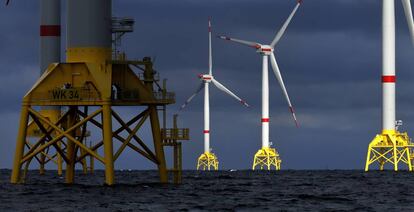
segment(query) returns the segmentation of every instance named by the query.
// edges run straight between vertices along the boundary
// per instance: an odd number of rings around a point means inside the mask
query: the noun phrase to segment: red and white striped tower
[[[203,132],[204,136],[204,153],[210,153],[210,118],[209,89],[209,85],[208,76],[207,79],[204,83],[205,88],[204,99],[204,128]],[[212,40],[211,36],[212,32],[211,27],[211,21],[210,17],[208,23],[209,43],[209,75],[212,76]]]
[[[382,115],[383,131],[395,131],[395,84],[396,80],[395,71],[395,9],[394,0],[383,0],[383,53],[382,87],[383,93],[383,111]]]
[[[203,132],[204,136],[204,153],[210,153],[210,118],[209,99],[209,83],[210,82],[206,81],[204,83],[205,94],[204,92],[204,128]]]
[[[268,55],[264,54],[262,56],[263,63],[262,68],[262,116],[261,120],[262,126],[262,148],[270,148],[269,141],[269,90],[268,69]]]
[[[41,0],[40,3],[41,16],[40,25],[40,66],[41,74],[45,73],[44,72],[51,63],[59,63],[61,59],[61,16],[60,12],[61,10],[61,0]]]
[[[209,105],[210,107],[209,100],[209,82],[205,80],[204,84],[205,88],[204,99],[204,128],[203,132],[204,136],[204,153],[210,153],[210,110]],[[209,43],[209,75],[212,76],[212,50],[211,32],[212,34],[211,26],[211,22],[210,17],[208,23]]]
[[[383,0],[382,23],[382,55],[382,75],[381,79],[382,83],[382,91],[383,95],[382,99],[383,103],[382,108],[382,133],[376,136],[371,142],[368,147],[367,157],[365,167],[365,171],[369,170],[371,164],[377,163],[379,166],[379,170],[384,170],[385,164],[389,164],[392,165],[394,170],[398,171],[400,162],[407,165],[409,171],[413,170],[411,161],[412,159],[411,153],[414,145],[406,132],[400,133],[396,127],[396,101],[395,97],[396,89],[395,85],[396,81],[395,60],[396,55],[395,36],[396,32],[395,21],[395,0]],[[407,20],[412,39],[414,40],[414,24],[410,0],[402,0],[402,2]]]

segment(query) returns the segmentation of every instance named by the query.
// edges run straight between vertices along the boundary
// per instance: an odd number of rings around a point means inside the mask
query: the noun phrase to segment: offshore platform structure
[[[59,63],[61,60],[61,15],[60,11],[61,5],[61,0],[40,0],[40,55],[39,59],[40,71],[41,76],[51,63]],[[39,168],[40,174],[44,174],[46,165],[52,162],[57,165],[57,172],[60,177],[63,173],[63,161],[61,155],[49,148],[45,149],[47,150],[41,152],[41,154],[35,157],[36,160],[39,164]],[[54,123],[56,123],[61,113],[61,107],[57,106],[41,106],[39,113],[43,116]],[[27,132],[28,136],[26,142],[26,146],[31,147],[32,145],[30,137],[35,138],[45,136],[41,129],[37,125],[33,119],[29,124]],[[87,163],[87,158],[83,158],[80,162],[84,173],[93,172],[94,166],[94,161],[92,157],[89,157],[90,160],[89,167]],[[90,131],[85,129],[83,136],[85,141],[90,135]],[[25,164],[24,177],[29,169],[30,161]],[[56,145],[62,148],[60,140]],[[79,137],[81,131],[77,131]]]
[[[23,98],[11,182],[16,183],[22,182],[22,167],[50,151],[55,151],[57,156],[65,165],[65,182],[69,184],[74,183],[75,164],[82,163],[86,157],[92,157],[102,163],[105,168],[105,184],[110,185],[114,184],[114,164],[127,146],[157,165],[161,183],[168,182],[167,169],[163,146],[163,139],[158,116],[158,107],[175,103],[175,94],[162,89],[154,89],[157,84],[156,76],[151,59],[147,56],[142,60],[127,60],[124,54],[117,54],[117,58],[112,58],[112,0],[67,0],[67,33],[66,62],[59,62],[57,55],[61,48],[57,46],[60,35],[60,25],[58,21],[47,23],[41,26],[41,35],[54,42],[55,46],[48,48],[50,43],[42,45],[42,52],[57,57],[45,60],[44,64],[49,64],[39,79]],[[46,17],[60,17],[60,0],[41,0],[47,10],[42,10]],[[150,125],[153,150],[137,135],[138,131],[148,121]],[[102,135],[102,139],[91,146],[86,144],[87,130],[88,126],[94,126]],[[138,112],[130,120],[124,120],[114,108],[125,106],[136,107]],[[35,141],[28,144],[27,140],[33,127],[41,131],[41,136],[36,137]],[[119,126],[114,128],[115,120]]]
[[[398,131],[396,119],[395,104],[395,84],[396,80],[395,69],[395,0],[383,0],[383,21],[382,25],[383,41],[383,51],[382,90],[383,95],[382,116],[382,133],[377,135],[371,142],[368,147],[365,169],[367,172],[372,164],[377,163],[380,170],[384,170],[384,166],[387,164],[391,164],[394,170],[398,171],[400,163],[406,165],[411,172],[413,170],[412,163],[413,152],[412,152],[414,145],[406,132],[402,133]],[[414,41],[414,24],[410,0],[402,0],[412,40]]]

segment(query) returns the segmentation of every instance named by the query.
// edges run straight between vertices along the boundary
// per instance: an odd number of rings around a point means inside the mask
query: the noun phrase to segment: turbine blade
[[[211,23],[211,19],[210,17],[208,23],[209,39],[209,75],[212,75],[212,32]]]
[[[250,106],[243,100],[236,95],[232,92],[219,82],[213,78],[212,81],[215,86],[219,89],[228,94],[237,100],[245,106],[248,107]]]
[[[404,9],[405,15],[407,20],[408,26],[410,33],[411,39],[414,46],[414,22],[413,17],[412,8],[410,0],[402,0],[402,2]]]
[[[191,95],[180,108],[179,111],[183,110],[191,101],[204,87],[204,83],[201,83],[197,89],[196,92]]]
[[[291,113],[295,122],[296,127],[299,127],[295,112],[290,100],[290,99],[285,86],[277,63],[275,57],[273,53],[272,53],[270,57],[271,61],[272,69],[276,77],[283,92],[286,99]]]
[[[302,0],[298,0],[298,2],[293,10],[286,21],[285,22],[282,27],[278,32],[272,42],[271,45],[273,47],[278,43],[284,34],[288,26],[292,19],[302,2]]]
[[[261,48],[261,44],[254,42],[248,41],[232,38],[225,36],[218,36],[218,38],[225,40],[231,41],[244,45],[257,49]]]

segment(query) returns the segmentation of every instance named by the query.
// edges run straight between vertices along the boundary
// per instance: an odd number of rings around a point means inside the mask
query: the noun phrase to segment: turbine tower
[[[269,56],[272,68],[275,75],[283,92],[296,125],[298,127],[296,116],[284,83],[276,60],[273,52],[276,45],[280,40],[285,32],[289,24],[302,2],[303,1],[299,0],[290,15],[274,38],[270,45],[264,45],[256,42],[252,42],[223,36],[218,37],[225,40],[231,41],[254,48],[262,57],[262,115],[261,119],[262,127],[262,148],[255,154],[252,169],[254,170],[258,166],[262,169],[266,167],[269,171],[273,165],[276,170],[280,170],[281,166],[281,161],[279,153],[277,152],[275,148],[271,148],[269,140],[269,95],[268,72],[268,64]]]
[[[197,170],[211,170],[211,168],[218,171],[218,167],[219,161],[215,154],[211,152],[210,147],[210,119],[209,96],[209,84],[212,83],[220,90],[221,90],[234,98],[247,107],[250,106],[244,101],[237,96],[214,78],[212,72],[212,51],[211,32],[212,34],[211,26],[211,22],[210,18],[208,23],[209,41],[209,70],[208,74],[200,74],[199,77],[202,82],[194,94],[191,95],[181,107],[180,111],[185,108],[194,97],[204,88],[204,128],[203,132],[204,136],[204,153],[200,155],[198,159],[197,166]]]
[[[395,115],[396,117],[395,106],[395,85],[396,81],[395,66],[395,0],[383,0],[383,21],[382,25],[383,41],[383,54],[382,85],[383,99],[382,122],[382,133],[377,135],[371,142],[368,148],[365,170],[367,172],[373,163],[378,163],[380,171],[383,170],[386,163],[390,163],[395,171],[398,171],[399,163],[407,165],[409,170],[412,171],[411,154],[411,149],[413,146],[406,132],[402,133],[397,130]],[[406,16],[411,37],[414,42],[414,24],[410,0],[402,0],[404,11]]]

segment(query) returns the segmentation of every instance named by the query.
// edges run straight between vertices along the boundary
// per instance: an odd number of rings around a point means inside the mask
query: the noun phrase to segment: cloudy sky
[[[271,141],[281,154],[283,169],[363,169],[368,144],[381,129],[381,5],[379,0],[304,0],[285,35],[276,48],[275,53],[300,123],[300,128],[295,127],[276,79],[270,71],[270,114],[271,118],[270,133]],[[135,32],[127,35],[123,41],[123,48],[130,58],[156,57],[155,67],[168,82],[169,88],[177,93],[177,104],[169,106],[169,116],[176,112],[180,105],[197,87],[200,82],[196,75],[208,72],[208,47],[207,18],[212,17],[214,34],[224,34],[232,37],[265,43],[270,42],[295,5],[295,0],[182,0],[178,1],[156,0],[118,0],[114,3],[114,16],[126,16],[135,18]],[[213,38],[214,77],[244,99],[252,106],[247,110],[236,101],[215,88],[211,88],[211,145],[220,161],[220,167],[224,169],[246,169],[251,167],[253,155],[261,147],[261,57],[251,49]],[[35,82],[39,76],[38,59],[38,42],[39,8],[38,1],[13,1],[9,7],[0,6],[0,65],[0,97],[3,103],[0,109],[1,123],[0,168],[10,168],[15,145],[21,97]],[[396,0],[397,16],[397,118],[404,120],[404,130],[414,134],[413,90],[414,72],[412,72],[414,51],[409,36],[401,4]],[[203,95],[198,95],[180,116],[180,127],[190,127],[192,140],[184,142],[184,169],[194,169],[197,157],[203,152]],[[117,168],[147,169],[155,167],[131,152],[127,152],[116,164]],[[140,133],[143,138],[148,137],[149,132],[144,129]],[[126,116],[134,110],[127,108]]]

